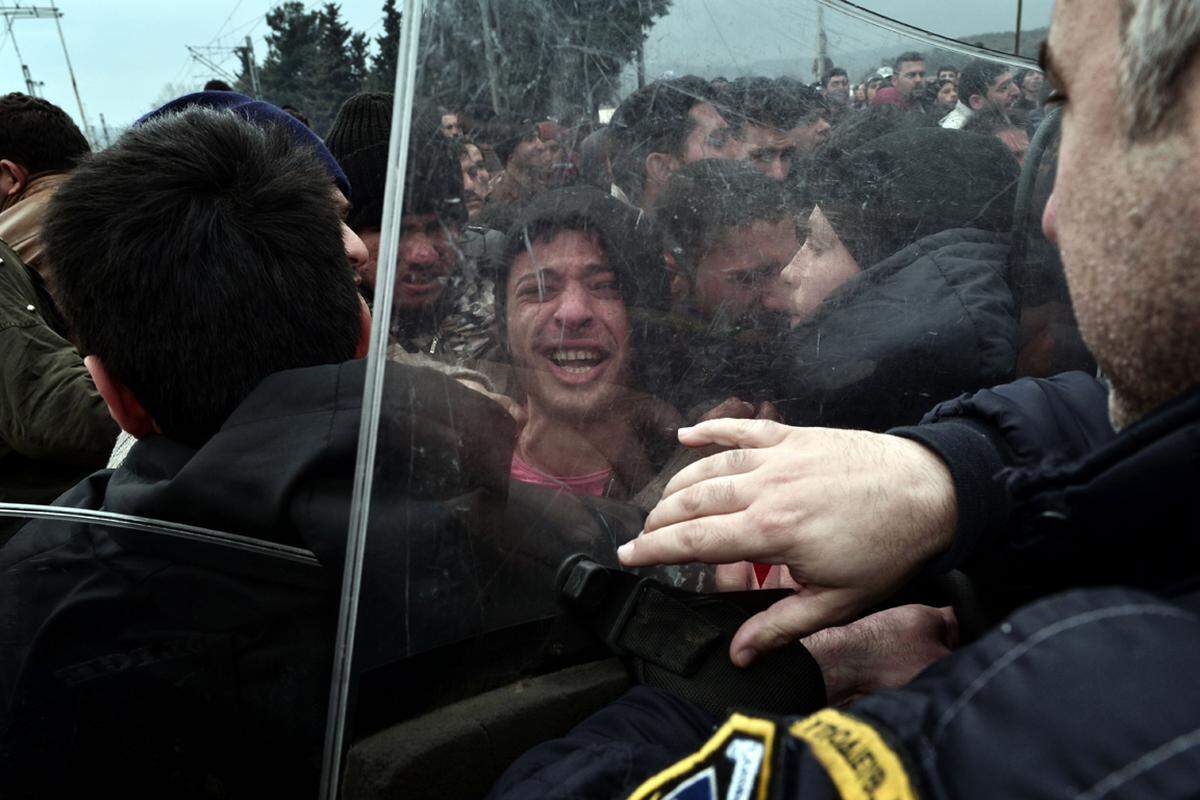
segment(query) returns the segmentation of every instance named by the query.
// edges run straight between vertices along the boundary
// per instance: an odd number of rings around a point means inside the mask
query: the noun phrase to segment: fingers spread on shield
[[[644,531],[649,532],[677,523],[710,516],[736,513],[746,508],[754,494],[746,476],[742,475],[729,478],[716,478],[700,482],[663,498],[651,512],[644,524]]]
[[[687,521],[642,534],[618,548],[618,554],[621,564],[627,567],[690,563],[723,564],[746,560],[756,560],[760,555],[755,542],[747,540],[743,526],[744,514],[728,514]]]
[[[695,484],[712,479],[731,477],[752,471],[763,463],[764,455],[761,451],[739,449],[726,451],[706,457],[687,466],[671,478],[663,492],[664,499]]]
[[[730,419],[726,418],[703,422],[693,427],[679,429],[679,440],[682,444],[693,447],[711,444],[717,444],[729,447],[750,448],[770,447],[781,442],[793,429],[776,422],[760,419]]]

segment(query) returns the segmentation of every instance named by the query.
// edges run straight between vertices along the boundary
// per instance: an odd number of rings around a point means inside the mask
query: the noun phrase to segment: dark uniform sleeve
[[[1200,685],[1192,677],[1200,666],[1200,619],[1184,608],[1134,590],[1078,590],[1049,598],[1021,610],[978,642],[936,663],[906,687],[869,696],[846,710],[825,709],[805,718],[789,720],[733,715],[695,752],[644,781],[629,797],[633,800],[767,800],[908,800],[912,798],[1123,797],[1192,798],[1200,762]]]
[[[935,574],[962,567],[976,555],[988,549],[1007,526],[1011,510],[1010,498],[1001,473],[1007,468],[1035,465],[1048,458],[1060,461],[1074,460],[1116,437],[1108,418],[1106,386],[1083,372],[1070,372],[1047,379],[1026,378],[1006,385],[965,395],[937,406],[918,425],[893,429],[889,433],[919,442],[936,453],[946,463],[954,480],[958,505],[958,524],[952,549],[927,567],[927,573]]]

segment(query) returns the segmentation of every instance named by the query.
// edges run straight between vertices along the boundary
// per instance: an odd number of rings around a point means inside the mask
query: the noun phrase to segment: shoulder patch
[[[766,800],[769,784],[776,729],[774,721],[734,714],[699,751],[646,781],[630,796],[631,800]]]
[[[873,727],[858,719],[833,709],[826,708],[794,723],[789,729],[790,734],[807,744],[811,753],[823,767],[843,800],[916,800],[917,794],[900,758]]]

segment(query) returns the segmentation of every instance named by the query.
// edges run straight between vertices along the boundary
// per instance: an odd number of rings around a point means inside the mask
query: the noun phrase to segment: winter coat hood
[[[777,349],[772,369],[777,382],[777,404],[789,424],[885,430],[898,425],[915,423],[933,404],[964,392],[1009,381],[1015,366],[1018,333],[1017,312],[1007,280],[1008,237],[976,229],[954,229],[927,236],[860,273],[828,297],[809,320],[790,332]]]

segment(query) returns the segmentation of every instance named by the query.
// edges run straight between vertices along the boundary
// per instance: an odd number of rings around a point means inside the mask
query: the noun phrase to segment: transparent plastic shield
[[[103,739],[114,714],[98,687],[114,685],[153,719],[196,720],[206,748],[226,730],[212,716],[243,700],[252,723],[229,725],[240,736],[274,742],[302,794],[339,794],[350,748],[387,728],[527,678],[606,655],[562,610],[555,581],[565,560],[579,553],[615,569],[617,547],[636,536],[673,478],[719,450],[680,447],[678,428],[722,416],[879,431],[915,423],[938,402],[988,385],[1094,366],[1078,336],[1057,253],[1041,235],[1039,218],[1053,180],[1055,142],[1032,56],[1048,22],[1049,4],[1025,0],[1017,48],[1018,4],[849,3],[838,0],[610,0],[572,3],[543,0],[352,0],[335,7],[298,4],[156,12],[171,58],[117,30],[145,28],[132,11],[63,5],[57,17],[1,16],[0,71],[67,111],[95,151],[116,147],[142,114],[216,80],[279,108],[320,137],[331,182],[347,199],[345,253],[372,324],[356,351],[302,365],[286,360],[234,404],[228,427],[200,444],[148,432],[113,473],[102,472],[116,431],[45,277],[21,265],[19,305],[49,332],[81,397],[37,414],[12,406],[0,432],[0,602],[11,658],[0,671],[6,715],[18,694],[38,718],[57,683],[21,683],[32,674],[52,675],[93,706],[91,743]],[[59,455],[14,438],[27,418],[53,433],[91,425],[105,441],[98,453]],[[675,588],[706,593],[729,585],[725,566],[690,564],[643,570]],[[189,763],[188,781],[225,780],[257,757],[252,748],[213,748]],[[289,263],[306,259],[318,213],[275,233]],[[180,337],[142,337],[201,350],[223,318],[218,312]],[[303,313],[297,327],[333,314],[344,269]],[[247,324],[243,352],[267,351],[280,330]],[[162,77],[138,84],[116,53],[136,53],[137,70]],[[5,387],[31,370],[0,360]],[[126,318],[186,303],[140,303]],[[137,103],[102,92],[101,85],[128,86]],[[737,567],[747,589],[762,565]]]
[[[992,11],[945,28],[937,16],[888,18],[849,3],[615,3],[596,6],[432,0],[405,15],[395,93],[360,101],[352,119],[388,119],[361,143],[362,204],[380,203],[355,223],[372,256],[359,281],[374,318],[351,543],[342,616],[340,703],[357,691],[359,725],[342,733],[345,745],[394,720],[428,712],[554,664],[543,652],[560,647],[555,577],[562,562],[578,552],[615,567],[617,546],[635,536],[672,477],[711,452],[680,448],[674,433],[685,424],[716,417],[769,418],[792,424],[879,430],[914,423],[939,401],[1024,375],[1091,366],[1075,332],[1060,268],[1039,230],[1054,150],[1051,136],[1036,140],[1045,96],[1032,61],[976,34],[1005,28]],[[713,564],[650,570],[667,583],[699,592],[718,588]],[[1026,9],[1022,54],[1044,37],[1047,7]],[[415,688],[399,698],[390,689],[399,681]]]

